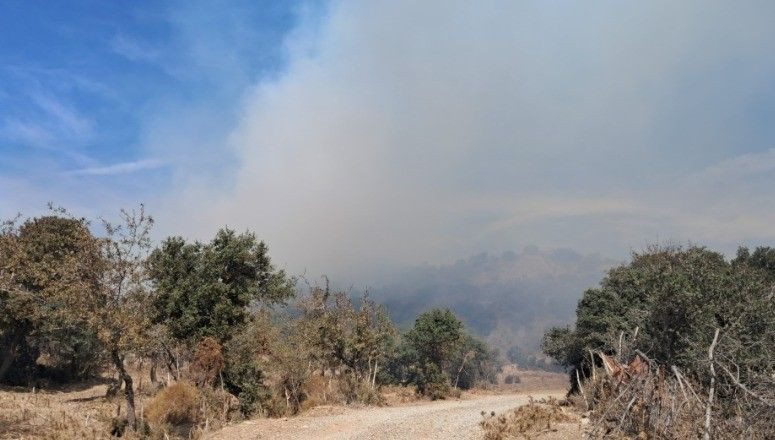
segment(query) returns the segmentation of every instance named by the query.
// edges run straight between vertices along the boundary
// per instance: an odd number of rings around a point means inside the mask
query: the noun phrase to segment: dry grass
[[[38,440],[90,439],[108,439],[114,422],[125,416],[123,392],[111,398],[105,397],[109,380],[102,379],[89,382],[40,390],[21,387],[0,387],[0,440],[13,439]],[[198,390],[188,383],[172,385],[156,393],[158,386],[148,386],[147,376],[145,386],[140,388],[145,372],[134,370],[134,374],[138,384],[135,393],[137,415],[143,426],[148,421],[152,427],[151,438],[164,438],[165,433],[171,438],[198,438],[203,432],[217,429],[238,410],[234,397],[217,389]],[[122,438],[131,440],[140,436],[128,429]]]
[[[96,439],[109,438],[108,432],[112,418],[118,405],[104,398],[106,385],[97,384],[83,389],[67,389],[40,391],[21,388],[0,388],[0,439]]]
[[[529,439],[538,438],[543,435],[558,432],[559,425],[566,424],[578,424],[578,417],[570,411],[563,407],[554,399],[544,402],[535,402],[531,399],[530,403],[499,415],[489,414],[482,414],[486,418],[479,423],[485,431],[484,440]]]
[[[196,423],[200,409],[200,396],[198,391],[192,384],[185,382],[178,382],[161,390],[150,402],[146,411],[146,415],[150,423],[158,426],[166,424],[175,425],[190,425]]]

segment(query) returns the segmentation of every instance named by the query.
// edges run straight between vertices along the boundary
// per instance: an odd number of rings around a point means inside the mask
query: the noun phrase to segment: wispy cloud
[[[48,116],[52,124],[57,128],[59,132],[67,134],[74,138],[81,139],[87,138],[93,135],[93,121],[65,102],[52,96],[44,94],[36,94],[32,97],[36,103]]]
[[[45,128],[38,124],[23,121],[13,118],[7,119],[0,130],[0,136],[8,140],[35,147],[46,147],[54,140],[54,136]]]
[[[167,165],[167,163],[163,161],[155,159],[145,159],[142,160],[127,162],[113,164],[105,166],[91,167],[73,170],[66,173],[70,175],[93,176],[103,176],[125,174],[148,170],[161,168]]]
[[[748,176],[775,171],[775,147],[762,152],[743,154],[720,162],[706,168],[695,177],[702,179],[712,179],[723,180],[741,178]]]
[[[113,51],[131,61],[157,63],[162,55],[162,51],[140,42],[139,40],[121,34],[117,34],[111,39],[110,46]]]

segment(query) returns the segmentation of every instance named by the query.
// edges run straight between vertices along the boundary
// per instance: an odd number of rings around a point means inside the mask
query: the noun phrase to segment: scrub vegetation
[[[348,292],[331,290],[325,277],[318,284],[294,278],[272,264],[267,246],[252,233],[223,228],[208,242],[189,241],[180,237],[169,237],[154,247],[150,239],[153,220],[142,208],[122,212],[119,224],[74,217],[63,209],[54,209],[46,216],[6,221],[0,233],[0,382],[13,393],[32,390],[49,404],[57,406],[44,392],[92,383],[104,388],[104,395],[87,398],[108,403],[114,410],[98,409],[92,418],[61,419],[61,430],[39,430],[40,435],[109,435],[159,438],[196,436],[232,420],[256,416],[289,416],[318,405],[339,404],[379,405],[384,403],[383,386],[411,388],[417,396],[439,400],[477,385],[495,381],[501,366],[498,353],[468,333],[459,319],[448,309],[431,309],[420,314],[410,328],[399,332],[383,307],[365,295],[356,299]],[[7,412],[0,421],[0,437],[17,435],[23,425],[36,423],[34,406],[18,417]],[[34,437],[36,429],[24,433]]]

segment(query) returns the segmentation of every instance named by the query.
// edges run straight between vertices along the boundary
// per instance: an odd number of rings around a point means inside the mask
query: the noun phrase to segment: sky
[[[268,243],[275,262],[294,273],[327,274],[366,283],[397,268],[422,263],[441,264],[485,252],[497,254],[534,245],[620,259],[653,243],[698,243],[732,254],[738,245],[772,245],[775,240],[775,54],[775,3],[768,1],[422,1],[113,1],[42,2],[9,0],[0,9],[0,217],[40,214],[49,201],[90,217],[114,215],[118,209],[144,203],[157,220],[156,238],[174,234],[206,240],[221,226],[253,231]]]

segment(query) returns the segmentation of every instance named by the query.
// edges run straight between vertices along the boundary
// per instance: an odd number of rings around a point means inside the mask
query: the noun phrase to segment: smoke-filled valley
[[[525,355],[540,355],[540,339],[545,329],[552,326],[565,326],[573,323],[577,303],[585,289],[595,286],[606,270],[618,262],[595,254],[584,255],[569,249],[543,250],[531,245],[518,252],[507,252],[497,255],[483,253],[449,264],[435,265],[427,264],[404,270],[391,277],[391,281],[369,289],[370,296],[385,306],[399,326],[409,327],[418,313],[434,307],[450,307],[472,331],[505,354],[514,346],[518,346]]]

